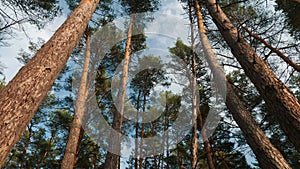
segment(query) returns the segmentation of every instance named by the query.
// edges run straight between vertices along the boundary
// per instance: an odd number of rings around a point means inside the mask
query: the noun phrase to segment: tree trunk
[[[43,45],[39,51],[35,55],[17,74],[1,92],[0,97],[0,112],[1,110],[0,119],[1,119],[0,124],[0,167],[4,165],[6,157],[8,156],[14,145],[19,139],[21,135],[37,110],[39,106],[49,90],[50,90],[56,78],[65,65],[72,51],[78,42],[86,27],[100,0],[82,0],[78,7],[72,13],[64,23],[55,33],[47,43]]]
[[[127,38],[124,57],[123,64],[121,82],[120,87],[117,98],[118,98],[119,107],[116,109],[120,112],[115,112],[114,114],[113,123],[112,125],[113,129],[120,133],[117,139],[111,140],[110,141],[111,145],[116,152],[120,152],[121,148],[120,141],[121,135],[122,125],[124,110],[125,99],[126,91],[126,86],[128,78],[128,72],[130,60],[130,48],[132,32],[134,19],[134,15],[132,14],[130,18],[129,28],[128,29]],[[120,156],[110,152],[107,152],[105,163],[105,169],[118,169],[120,166]]]
[[[95,145],[95,149],[93,153],[93,168],[95,169],[99,168],[97,167],[98,165],[97,166],[98,162],[98,159],[99,149],[98,145]]]
[[[143,112],[141,122],[142,120],[141,135],[140,151],[139,165],[139,169],[142,169],[143,165],[143,140],[145,132],[145,123],[143,123],[144,117],[145,112],[146,114],[146,107],[147,101],[146,103],[147,95],[146,97],[147,91],[146,93],[147,87],[147,81],[146,79],[143,85],[143,106],[142,108]],[[148,75],[148,71],[147,69],[147,73]]]
[[[226,95],[225,102],[235,121],[236,121],[243,133],[247,142],[253,151],[256,156],[260,166],[265,169],[289,169],[291,168],[287,162],[283,157],[279,151],[274,147],[266,136],[256,123],[247,109],[240,101],[238,97],[235,93],[232,86],[227,81],[224,73],[218,63],[216,59],[213,51],[211,47],[208,39],[205,33],[204,26],[200,9],[199,1],[195,0],[195,4],[197,12],[198,26],[200,34],[201,42],[204,52],[204,54],[215,78],[219,78],[218,79],[217,83],[223,82],[226,83],[227,89]],[[216,84],[218,86],[225,85],[223,84]]]
[[[154,165],[154,169],[157,169],[158,168],[157,161],[157,157],[155,147],[153,150]],[[151,123],[151,134],[153,138],[155,135],[155,123],[153,120]]]
[[[139,90],[137,101],[137,111],[136,116],[135,131],[136,129],[135,136],[135,155],[134,160],[135,158],[134,168],[137,169],[138,169],[138,157],[137,159],[138,155],[138,131],[139,125],[138,121],[139,117],[138,115],[140,106],[140,99],[141,91]]]
[[[75,112],[73,116],[73,120],[71,126],[69,134],[69,136],[64,155],[62,162],[61,169],[72,169],[74,166],[76,158],[77,152],[77,146],[79,142],[80,134],[82,126],[82,122],[84,115],[86,102],[88,93],[87,90],[87,81],[89,68],[90,58],[90,34],[86,32],[86,48],[84,64],[83,70],[82,72],[78,95],[75,105]],[[88,32],[88,28],[85,30]]]
[[[168,130],[169,126],[169,116],[168,118],[167,114],[165,114],[165,123],[166,121],[165,125],[166,125],[165,131],[166,137],[165,135],[166,139],[165,139],[166,141],[166,169],[170,169],[169,162],[169,128]],[[169,106],[167,109],[168,112],[169,108]],[[167,111],[166,113],[168,113]]]
[[[222,35],[229,46],[233,54],[236,58],[244,70],[246,74],[250,79],[253,83],[266,103],[270,114],[274,116],[289,139],[294,145],[299,153],[300,151],[300,105],[299,101],[295,98],[289,89],[278,78],[274,73],[267,65],[262,58],[260,58],[250,45],[239,33],[236,28],[229,19],[219,6],[217,5],[215,0],[207,0],[207,7],[209,12]]]
[[[216,168],[214,162],[213,154],[211,150],[211,146],[210,144],[206,133],[205,130],[202,130],[204,125],[203,121],[202,114],[198,108],[198,122],[201,129],[201,133],[203,138],[205,151],[206,152],[207,160],[208,164],[210,169],[214,169]]]
[[[82,141],[84,135],[84,131],[83,127],[81,127],[79,137],[77,142],[76,151],[74,162],[74,165],[73,165],[75,168],[78,160],[78,156],[80,152],[81,141]],[[85,116],[84,119],[86,118]]]
[[[206,130],[202,130],[203,126],[202,113],[199,108],[198,103],[198,99],[196,93],[197,87],[196,89],[197,83],[197,70],[196,55],[194,47],[195,45],[194,26],[192,13],[192,9],[193,5],[191,0],[188,1],[189,11],[189,15],[191,32],[192,52],[193,56],[192,61],[192,68],[193,74],[192,85],[192,89],[193,101],[192,99],[193,106],[192,104],[193,109],[192,111],[193,115],[193,119],[192,138],[192,150],[191,148],[192,156],[192,169],[196,169],[197,167],[197,154],[198,150],[197,133],[197,124],[199,121],[200,128],[204,143],[204,147],[206,152],[207,157],[207,161],[210,169],[215,169],[214,163],[213,162],[213,158],[210,145],[209,144],[207,135],[205,131]],[[199,116],[198,118],[196,117]]]
[[[29,147],[30,140],[32,135],[32,128],[33,126],[31,122],[27,127],[28,129],[28,133],[29,131],[28,137],[26,139],[24,148],[22,154],[23,152],[22,158],[21,156],[20,166],[21,164],[20,169],[24,169],[25,167],[24,168],[25,164],[25,159],[28,147]]]
[[[194,52],[194,29],[192,21],[192,16],[191,5],[189,5],[189,11],[190,21],[191,27],[190,25],[191,31],[191,39],[192,45],[191,43],[192,49],[192,74],[193,72],[192,82],[191,87],[192,85],[192,115],[193,119],[192,138],[191,148],[192,160],[192,169],[196,169],[197,165],[197,153],[198,149],[197,134],[197,106],[198,108],[197,101],[196,88],[197,84],[196,63],[196,56]]]

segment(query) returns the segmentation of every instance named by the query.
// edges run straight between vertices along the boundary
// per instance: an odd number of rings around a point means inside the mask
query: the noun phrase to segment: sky
[[[155,13],[155,20],[151,23],[147,24],[147,27],[145,31],[146,36],[148,36],[147,42],[147,46],[148,46],[154,49],[160,49],[164,51],[168,50],[168,47],[174,47],[175,42],[178,37],[186,43],[188,42],[188,35],[189,33],[187,16],[183,16],[184,12],[181,5],[178,1],[174,0],[161,0],[162,4],[159,13]],[[35,27],[29,24],[24,25],[26,31],[27,37],[23,31],[16,31],[14,38],[7,41],[10,45],[6,47],[0,47],[0,62],[4,67],[4,73],[6,84],[15,76],[22,65],[17,59],[17,57],[21,50],[22,49],[26,51],[28,47],[30,41],[35,42],[40,38],[46,41],[50,38],[59,27],[66,19],[69,12],[67,8],[65,3],[61,0],[60,2],[63,9],[62,15],[56,18],[51,22],[46,25],[44,29],[39,30]],[[160,38],[159,43],[157,43],[157,38]],[[247,159],[251,159],[250,155]],[[0,76],[0,79],[4,78]],[[121,27],[120,22],[119,25]]]
[[[63,8],[62,15],[56,18],[51,22],[46,25],[43,29],[39,30],[35,27],[29,24],[24,24],[25,30],[26,30],[26,34],[21,30],[17,29],[14,33],[14,36],[15,37],[5,42],[9,43],[9,46],[4,47],[0,47],[0,64],[5,67],[3,72],[5,77],[6,84],[16,75],[18,71],[22,66],[22,65],[17,59],[18,54],[20,53],[21,49],[27,51],[30,41],[35,42],[40,38],[46,41],[52,36],[59,27],[66,19],[69,12],[64,1],[60,0],[60,3]],[[162,19],[166,19],[168,15],[174,18],[176,15],[178,21],[182,17],[183,11],[180,4],[176,1],[172,0],[162,0],[162,4],[160,8],[160,13],[166,16]],[[158,25],[161,25],[166,21],[162,20],[158,21],[156,18],[156,23],[159,22]],[[172,30],[179,30],[172,27],[163,30],[169,31]],[[180,35],[184,35],[185,31],[181,31]],[[172,19],[167,22],[171,23]],[[0,76],[0,79],[3,79],[3,77]],[[173,24],[169,24],[170,26]],[[180,37],[184,38],[183,36]],[[166,32],[161,32],[164,33]]]
[[[68,11],[65,7],[62,11],[62,15],[58,17],[57,17],[51,22],[47,24],[44,28],[40,30],[33,26],[27,23],[24,26],[26,33],[20,29],[19,30],[18,27],[14,33],[13,38],[6,41],[9,45],[7,46],[1,46],[0,49],[0,64],[4,67],[4,71],[3,72],[5,77],[5,81],[8,83],[17,73],[18,71],[22,66],[22,65],[17,59],[17,57],[21,50],[22,49],[26,51],[28,50],[29,43],[30,41],[35,42],[37,42],[39,37],[40,38],[46,41],[52,36],[59,27],[65,20],[67,16],[67,11]],[[62,6],[65,6],[65,3],[63,1],[59,1]],[[3,79],[3,75],[2,77],[0,79]]]

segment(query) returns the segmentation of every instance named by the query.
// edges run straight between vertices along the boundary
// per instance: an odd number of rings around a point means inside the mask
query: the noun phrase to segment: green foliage
[[[137,13],[152,12],[154,12],[158,10],[158,5],[161,3],[157,0],[145,0],[138,2],[140,1],[132,0],[120,0],[121,5],[125,8],[126,13],[129,15]]]
[[[300,74],[298,73],[294,75],[291,77],[291,87],[290,87],[297,99],[300,100]]]
[[[25,0],[27,1],[21,0],[1,0],[1,5],[2,3],[3,7],[8,7],[14,11],[17,16],[13,16],[18,18],[19,20],[19,17],[24,19],[24,21],[28,21],[32,24],[33,24],[39,27],[37,28],[42,28],[46,23],[52,20],[57,16],[60,14],[60,8],[58,4],[58,0]],[[6,15],[3,13],[1,13],[1,15]]]
[[[274,1],[276,2],[275,10],[281,11],[285,14],[286,18],[286,22],[287,22],[289,26],[290,32],[293,36],[299,40],[300,38],[300,4],[292,1],[284,0],[278,0]]]
[[[262,99],[253,85],[245,74],[240,72],[241,71],[234,71],[227,75],[227,77],[228,81],[232,84],[233,84],[235,92],[240,98],[240,100],[247,104],[247,107],[252,110],[254,108],[263,101],[262,100]]]

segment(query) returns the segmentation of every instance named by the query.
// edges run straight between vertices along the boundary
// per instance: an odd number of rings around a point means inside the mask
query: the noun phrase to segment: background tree
[[[128,78],[128,71],[130,60],[130,55],[133,54],[132,48],[135,49],[131,46],[132,44],[132,36],[134,32],[139,32],[139,30],[143,30],[143,26],[142,21],[145,21],[146,17],[146,12],[154,12],[158,7],[158,1],[151,1],[151,0],[139,2],[135,1],[128,1],[120,1],[120,3],[124,9],[126,14],[130,15],[130,18],[128,26],[126,43],[125,48],[122,73],[122,78],[120,81],[120,87],[117,98],[118,98],[119,107],[117,107],[118,112],[115,113],[112,125],[113,129],[120,133],[122,129],[122,122],[124,111],[124,106],[126,91],[126,85]],[[108,152],[106,158],[106,164],[105,168],[114,169],[120,167],[120,157],[112,153]],[[117,151],[121,150],[120,143],[120,139],[115,139],[110,141],[111,143],[111,147]],[[134,15],[142,12],[145,14]]]
[[[273,146],[263,132],[256,123],[253,119],[245,106],[240,102],[231,85],[227,81],[223,72],[218,64],[218,63],[214,56],[214,52],[213,52],[209,42],[207,36],[206,36],[199,2],[196,0],[195,6],[196,8],[198,23],[198,27],[200,34],[201,43],[207,60],[210,66],[215,77],[223,80],[216,81],[219,90],[223,91],[222,83],[227,83],[226,86],[227,87],[226,96],[221,97],[226,97],[225,102],[227,107],[230,111],[232,113],[233,117],[243,132],[246,139],[248,143],[258,157],[258,161],[259,161],[262,168],[268,168],[272,164],[274,168],[278,167],[283,168],[291,168],[286,161],[282,156],[278,150]],[[268,150],[273,149],[274,154],[275,153],[275,158],[272,158],[274,155],[270,154]],[[261,147],[260,152],[256,151],[258,147]],[[265,160],[270,160],[269,162],[265,162]]]

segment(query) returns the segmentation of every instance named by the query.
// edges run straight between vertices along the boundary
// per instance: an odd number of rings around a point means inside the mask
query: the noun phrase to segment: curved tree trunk
[[[226,102],[225,102],[234,119],[237,123],[242,131],[247,142],[253,151],[256,156],[260,166],[265,169],[292,169],[287,162],[278,150],[274,147],[266,136],[256,123],[247,109],[241,102],[238,97],[235,93],[233,89],[232,85],[227,82],[225,75],[218,63],[212,50],[208,39],[205,33],[204,26],[200,9],[199,1],[195,0],[195,4],[197,12],[198,26],[200,34],[201,41],[205,56],[211,69],[214,76],[220,79],[219,82],[226,82],[227,89]],[[218,85],[223,85],[222,83]]]
[[[61,27],[60,27],[46,44],[42,46],[40,50],[35,55],[17,74],[1,92],[0,97],[0,146],[0,167],[4,165],[6,157],[8,156],[14,145],[19,139],[21,135],[37,110],[39,106],[49,90],[50,90],[55,80],[65,65],[74,48],[81,37],[99,2],[99,0],[82,0],[77,8],[71,14]]]
[[[222,35],[229,46],[233,54],[236,58],[242,67],[246,74],[250,79],[257,89],[262,97],[265,101],[268,108],[270,114],[276,118],[280,125],[283,130],[289,139],[300,153],[300,102],[296,99],[288,88],[278,78],[274,73],[267,65],[262,58],[260,58],[250,45],[239,33],[236,28],[229,19],[219,6],[217,5],[215,0],[207,0],[207,7],[209,12]]]
[[[82,126],[82,122],[84,115],[86,102],[88,94],[87,83],[90,59],[90,41],[91,35],[88,33],[86,33],[86,48],[84,64],[79,88],[78,95],[75,105],[75,112],[73,116],[73,119],[68,137],[68,139],[64,155],[62,162],[61,169],[71,169],[74,167],[76,159],[77,152],[77,148],[79,143],[80,134]],[[87,32],[89,28],[87,28]]]

